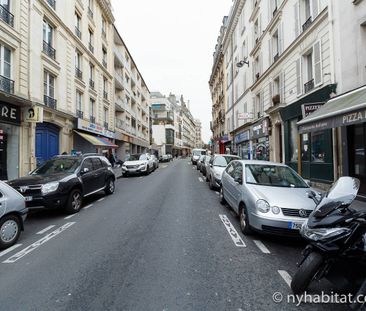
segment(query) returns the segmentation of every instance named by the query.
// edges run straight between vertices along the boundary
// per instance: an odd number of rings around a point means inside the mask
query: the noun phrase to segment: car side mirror
[[[235,176],[234,179],[234,181],[240,184],[244,183],[243,182],[243,180],[241,176]]]
[[[81,174],[84,174],[89,172],[89,168],[86,167],[81,170]]]
[[[212,168],[214,166],[211,164],[208,165]]]

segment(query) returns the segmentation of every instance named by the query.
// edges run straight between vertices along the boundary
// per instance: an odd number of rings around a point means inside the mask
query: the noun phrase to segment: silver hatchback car
[[[225,170],[222,177],[222,185],[220,189],[220,202],[224,204],[225,200],[234,210],[239,215],[241,231],[245,234],[250,234],[253,230],[271,234],[294,236],[298,236],[301,226],[315,208],[315,204],[313,200],[308,197],[307,193],[312,190],[302,177],[289,167],[283,164],[275,163],[264,161],[242,160],[231,162]]]

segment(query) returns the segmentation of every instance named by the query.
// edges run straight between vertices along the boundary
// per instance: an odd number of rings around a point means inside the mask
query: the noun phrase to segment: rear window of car
[[[101,160],[98,158],[93,158],[92,160],[94,169],[96,170],[101,168],[103,167],[102,164]]]

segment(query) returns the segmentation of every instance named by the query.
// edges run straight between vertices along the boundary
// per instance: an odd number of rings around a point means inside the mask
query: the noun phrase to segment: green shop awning
[[[330,100],[320,108],[307,117],[297,123],[299,127],[299,134],[311,132],[355,124],[366,122],[366,86],[356,89],[336,97]]]

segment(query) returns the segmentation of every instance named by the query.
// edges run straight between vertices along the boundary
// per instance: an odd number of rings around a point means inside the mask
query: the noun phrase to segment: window
[[[78,51],[76,51],[75,54],[75,74],[77,78],[82,79],[82,69],[81,71],[82,65],[82,56],[80,52]]]
[[[9,25],[13,27],[14,25],[14,18],[13,14],[10,13],[11,10],[10,5],[10,0],[0,0],[1,10],[0,15],[0,19]]]
[[[105,39],[107,35],[105,34],[107,33],[106,28],[107,27],[106,24],[106,19],[105,21],[104,17],[102,17],[102,35]]]
[[[103,81],[103,95],[104,99],[108,99],[108,81],[104,76]]]
[[[90,98],[89,105],[89,111],[90,121],[91,123],[95,123],[95,100],[92,98]]]
[[[89,49],[93,54],[94,52],[94,35],[93,31],[89,28]]]
[[[47,43],[48,45],[52,47],[53,43],[53,33],[54,29],[53,28],[48,22],[44,20],[43,23],[43,41]]]
[[[76,12],[75,13],[75,33],[80,40],[81,38],[81,19],[80,15]]]
[[[107,51],[105,47],[102,48],[103,58],[103,66],[106,67],[107,67]]]
[[[53,98],[55,97],[55,78],[52,74],[47,71],[44,71],[44,95],[48,97]]]
[[[92,158],[92,161],[94,170],[97,170],[103,167],[101,160],[98,158]]]
[[[82,93],[78,90],[76,90],[76,105],[77,111],[82,111]]]
[[[229,176],[234,177],[234,167],[233,163],[232,163],[228,165],[226,169],[226,172]]]
[[[311,153],[312,151],[311,158],[311,162],[319,163],[323,163],[327,161],[324,160],[329,156],[326,153],[326,149],[327,144],[325,138],[324,131],[320,132],[311,133]]]
[[[94,1],[93,0],[89,0],[88,9],[88,16],[91,18],[93,18],[94,5]]]
[[[81,170],[85,170],[83,169],[88,168],[89,172],[93,171],[93,166],[92,159],[90,158],[86,158],[88,159],[85,159],[82,165],[82,166]]]
[[[0,45],[0,90],[9,93],[13,93],[14,91],[14,82],[11,78],[11,68],[12,54],[11,50],[4,46]]]
[[[108,108],[104,108],[104,122],[108,122],[109,118],[109,113]]]

